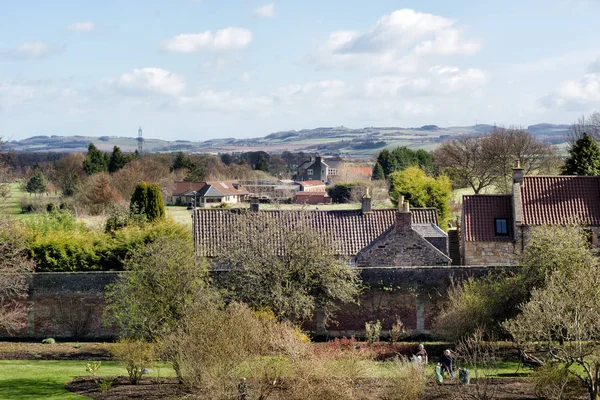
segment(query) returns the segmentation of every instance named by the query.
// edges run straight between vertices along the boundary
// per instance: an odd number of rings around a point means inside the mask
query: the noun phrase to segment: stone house
[[[292,226],[300,218],[307,218],[310,225],[316,232],[331,237],[335,243],[337,256],[348,258],[352,264],[362,268],[375,267],[420,266],[448,266],[452,263],[448,255],[448,235],[438,227],[437,211],[433,208],[416,208],[409,210],[408,203],[400,202],[399,209],[371,209],[371,198],[364,196],[361,210],[317,210],[311,211],[273,210],[259,210],[260,205],[255,201],[251,206],[251,210],[258,212],[263,217],[277,219],[279,223]],[[235,235],[235,230],[228,228],[234,226],[236,217],[241,210],[220,210],[200,209],[195,212],[195,221],[194,239],[200,255],[209,258],[214,257],[218,251],[219,243],[224,239],[224,235]]]
[[[327,160],[325,161],[322,157],[318,156],[301,164],[298,168],[295,177],[295,181],[306,181],[317,180],[323,182],[328,182],[331,176],[336,176],[343,165],[343,161],[335,159]]]
[[[600,219],[600,177],[584,176],[524,176],[523,169],[518,166],[513,171],[512,193],[504,195],[473,195],[463,196],[462,217],[461,254],[464,265],[515,265],[517,256],[527,243],[528,231],[533,226],[578,224],[583,225],[590,229],[592,243],[599,247]]]

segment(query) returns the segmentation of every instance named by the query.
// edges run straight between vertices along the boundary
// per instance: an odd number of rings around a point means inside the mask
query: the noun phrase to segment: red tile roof
[[[308,191],[310,192],[303,191],[299,191],[295,193],[295,196],[315,196],[328,197],[327,192],[323,191]]]
[[[192,191],[196,191],[196,192],[203,188],[206,184],[205,182],[190,182],[184,181],[182,182],[175,182],[175,187],[173,191],[173,196],[178,196]]]
[[[600,226],[600,177],[584,176],[526,176],[521,187],[521,195],[523,207],[523,225],[542,225],[546,224],[561,225],[574,223],[587,225]]]
[[[512,195],[467,195],[463,196],[463,216],[464,220],[463,229],[464,241],[483,241],[485,242],[512,240],[512,233],[509,228],[512,226]],[[510,234],[508,237],[499,237],[495,236],[495,218],[502,218],[507,219]]]
[[[325,184],[325,183],[319,180],[306,180],[308,181],[304,181],[296,182],[299,184],[303,186],[324,186]]]
[[[396,209],[385,209],[363,214],[360,210],[304,211],[259,211],[260,217],[277,219],[280,223],[291,227],[303,215],[308,218],[313,229],[321,234],[330,236],[336,244],[337,255],[354,256],[395,224],[396,216]],[[223,235],[235,235],[230,228],[235,226],[235,217],[241,213],[239,209],[228,210],[198,209],[197,214],[197,229],[195,237],[202,256],[215,257],[220,244],[224,239]],[[412,224],[438,224],[436,208],[412,208]]]

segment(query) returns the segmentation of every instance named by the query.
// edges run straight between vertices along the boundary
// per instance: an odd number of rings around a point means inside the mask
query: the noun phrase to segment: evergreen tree
[[[382,166],[378,161],[373,168],[372,177],[373,180],[384,180],[385,178],[385,176],[384,171]]]
[[[166,215],[165,208],[160,187],[156,184],[148,184],[144,182],[139,182],[136,186],[130,202],[130,209],[133,214],[144,215],[146,216],[147,220],[151,222],[159,219],[163,219]]]
[[[110,157],[108,164],[108,173],[114,173],[122,168],[129,162],[129,158],[125,155],[122,152],[118,146],[114,146],[113,151]]]
[[[173,170],[184,169],[188,169],[192,168],[192,163],[191,159],[182,152],[178,152],[176,155],[175,159],[174,159],[172,168]]]
[[[26,185],[26,191],[31,194],[31,193],[38,194],[45,193],[46,191],[48,182],[43,172],[40,170],[30,178]]]
[[[578,139],[569,151],[569,157],[566,161],[562,169],[562,175],[568,175],[596,176],[600,175],[600,148],[593,138],[585,132],[582,137]]]
[[[384,173],[385,177],[397,170],[397,163],[396,159],[389,150],[385,149],[378,155],[377,162],[382,166]]]
[[[107,160],[105,154],[101,151],[97,149],[93,143],[90,143],[86,157],[83,163],[83,167],[85,171],[88,175],[92,175],[99,172],[103,172],[107,171]]]
[[[269,170],[269,164],[267,158],[264,153],[261,152],[258,156],[257,162],[256,162],[255,166],[255,170],[259,170],[261,171],[268,172]]]

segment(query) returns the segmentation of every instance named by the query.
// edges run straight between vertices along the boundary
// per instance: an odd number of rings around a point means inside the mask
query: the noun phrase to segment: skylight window
[[[225,184],[226,183],[220,182],[220,183],[220,184],[223,188],[228,189],[230,188]]]

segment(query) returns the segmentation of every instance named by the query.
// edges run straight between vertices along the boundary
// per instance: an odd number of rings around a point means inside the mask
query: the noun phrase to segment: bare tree
[[[503,325],[513,336],[518,343],[532,341],[547,345],[549,353],[570,374],[576,377],[587,390],[590,400],[598,399],[600,387],[600,307],[600,266],[597,261],[595,263],[572,271],[555,271],[549,279],[546,287],[533,290],[531,300],[521,307],[521,314],[513,320],[507,322]]]
[[[584,133],[586,133],[593,137],[596,141],[600,141],[600,112],[596,111],[586,117],[585,115],[580,117],[571,127],[567,133],[567,140],[572,148],[576,141],[582,138]]]
[[[10,333],[23,327],[25,322],[26,308],[23,301],[27,295],[29,277],[33,272],[35,263],[28,258],[28,252],[26,246],[27,235],[22,225],[11,217],[0,215],[0,329]]]
[[[550,144],[544,143],[522,128],[510,128],[495,128],[491,133],[481,136],[462,136],[443,143],[435,152],[435,160],[459,186],[472,188],[476,194],[487,187],[494,185],[500,192],[510,192],[510,179],[515,161],[519,160],[527,175],[538,172],[551,173],[557,166],[557,159]]]

